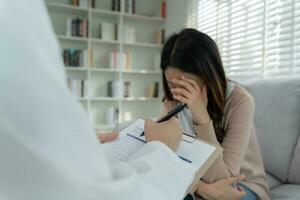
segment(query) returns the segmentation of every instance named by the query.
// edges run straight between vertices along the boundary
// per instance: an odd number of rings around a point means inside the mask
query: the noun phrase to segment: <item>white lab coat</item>
[[[7,0],[0,0],[0,200],[8,200],[107,200],[137,200],[182,199],[187,188],[192,181],[195,171],[189,164],[181,160],[166,146],[159,142],[149,142],[126,163],[108,163],[101,146],[97,140],[85,111],[72,97],[68,91],[65,82],[65,75],[58,44],[56,39],[44,4],[42,0],[23,0],[19,1]]]

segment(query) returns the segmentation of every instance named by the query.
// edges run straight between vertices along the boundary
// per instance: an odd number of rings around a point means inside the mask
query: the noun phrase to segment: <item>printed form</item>
[[[147,143],[144,136],[140,136],[144,129],[144,120],[139,119],[120,132],[119,138],[114,141],[102,144],[104,148],[106,155],[110,161],[124,161],[128,160],[131,155],[144,145]],[[196,139],[190,138],[188,136],[184,135],[182,140],[176,153],[177,153],[178,157],[184,161],[190,163],[196,167],[196,168],[200,168],[209,158],[213,154],[216,149],[216,147],[204,142],[200,141]]]

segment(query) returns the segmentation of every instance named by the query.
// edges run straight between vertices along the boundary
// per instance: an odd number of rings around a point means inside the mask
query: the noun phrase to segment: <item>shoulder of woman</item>
[[[254,99],[253,97],[247,89],[246,87],[238,84],[235,84],[233,89],[230,95],[227,97],[226,102],[226,106],[233,107],[240,107],[240,106],[244,107],[244,106],[248,108],[246,109],[254,109],[255,105]]]

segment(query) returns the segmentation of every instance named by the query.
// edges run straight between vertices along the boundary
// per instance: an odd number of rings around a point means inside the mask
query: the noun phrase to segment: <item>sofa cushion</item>
[[[300,184],[300,136],[298,139],[297,145],[295,150],[294,155],[290,169],[289,174],[288,182],[298,184]],[[300,133],[300,130],[299,131]]]
[[[266,174],[266,178],[269,185],[269,188],[272,189],[280,185],[282,185],[282,183],[277,179],[273,176],[267,173]]]
[[[276,189],[271,190],[272,200],[299,200],[300,198],[300,185],[289,184],[285,184],[275,188]]]
[[[283,182],[287,181],[289,168],[291,163],[298,136],[300,123],[299,124],[300,118],[300,79],[267,79],[269,80],[254,81],[246,83],[250,92],[254,97],[256,106],[255,119],[255,123],[258,141],[260,145],[266,170]]]

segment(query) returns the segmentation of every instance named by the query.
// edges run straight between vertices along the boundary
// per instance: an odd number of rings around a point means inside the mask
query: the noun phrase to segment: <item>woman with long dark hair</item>
[[[205,34],[193,29],[184,29],[180,33],[172,35],[167,41],[163,49],[161,59],[161,68],[163,73],[164,105],[167,111],[171,109],[179,103],[184,103],[188,105],[188,109],[186,109],[177,116],[184,130],[195,134],[201,139],[213,144],[220,146],[223,150],[223,154],[213,165],[201,179],[196,193],[206,199],[214,198],[214,190],[206,190],[207,186],[221,179],[239,175],[244,173],[247,177],[237,185],[248,194],[242,199],[262,199],[266,200],[270,199],[268,187],[265,176],[264,168],[258,143],[257,142],[254,124],[254,101],[251,95],[241,86],[227,79],[217,45],[210,37]]]

